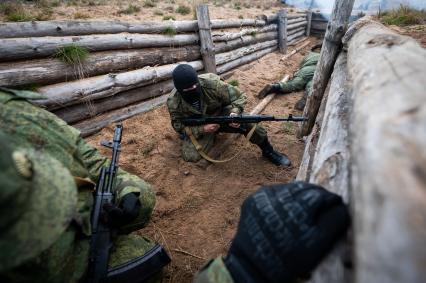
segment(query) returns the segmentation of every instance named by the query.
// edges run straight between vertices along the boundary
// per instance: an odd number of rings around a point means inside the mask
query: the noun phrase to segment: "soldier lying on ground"
[[[88,268],[89,245],[91,231],[90,218],[93,202],[92,191],[101,167],[107,165],[110,161],[99,154],[97,150],[88,144],[80,137],[79,132],[51,113],[33,105],[29,101],[33,99],[40,99],[40,95],[35,92],[0,90],[1,153],[0,184],[0,282],[77,282],[83,279]],[[149,221],[155,202],[155,196],[149,184],[137,177],[119,169],[116,180],[116,204],[108,209],[107,222],[124,234],[141,228]],[[141,256],[155,244],[142,236],[121,234],[116,238],[109,260],[109,268],[115,267],[130,260]]]
[[[318,186],[303,182],[287,183],[263,187],[245,200],[241,209],[241,215],[236,235],[226,257],[219,257],[207,263],[195,276],[194,283],[290,283],[299,278],[306,278],[333,246],[345,233],[349,225],[350,220],[348,210],[340,197]]]
[[[284,94],[298,91],[305,90],[304,95],[300,100],[296,103],[295,108],[299,110],[303,110],[305,106],[307,97],[310,90],[312,86],[312,81],[315,71],[317,63],[319,59],[320,53],[314,52],[310,52],[303,60],[299,66],[299,70],[294,74],[292,79],[287,82],[279,82],[266,85],[258,94],[258,98],[263,98],[272,93]],[[314,50],[321,46],[318,45],[311,49]]]
[[[190,127],[185,130],[184,125],[180,121],[182,118],[220,115],[236,115],[242,113],[247,99],[246,95],[237,88],[220,80],[220,77],[214,74],[203,74],[198,77],[195,70],[189,65],[181,64],[174,69],[173,74],[173,79],[175,87],[168,99],[167,104],[171,119],[172,126],[182,139],[182,156],[185,161],[196,162],[201,159],[201,155],[189,138],[187,133],[188,129],[202,147],[201,150],[203,153],[207,152],[212,148],[215,136],[218,132],[235,133],[243,134],[247,136],[254,125],[249,123],[244,126],[237,124],[232,124],[220,127],[218,124],[210,124],[202,126]],[[259,146],[262,151],[262,155],[276,165],[290,166],[291,163],[287,156],[274,150],[268,139],[266,131],[262,126],[256,126],[255,130],[250,138],[250,142]]]

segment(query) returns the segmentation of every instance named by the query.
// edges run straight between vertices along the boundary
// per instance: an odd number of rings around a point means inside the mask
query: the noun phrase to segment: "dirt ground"
[[[255,146],[247,143],[246,139],[240,139],[222,155],[228,156],[243,148],[237,159],[224,164],[212,165],[206,169],[200,168],[197,164],[184,162],[180,156],[180,140],[172,128],[166,107],[162,106],[150,112],[136,116],[124,122],[123,150],[120,161],[121,166],[128,171],[139,176],[153,185],[156,192],[157,202],[151,223],[138,233],[154,239],[166,247],[173,259],[165,274],[165,282],[190,282],[195,272],[210,258],[225,254],[237,227],[241,205],[244,199],[262,185],[275,183],[292,181],[296,176],[303,152],[304,144],[295,137],[296,124],[270,122],[262,124],[267,128],[271,143],[280,151],[288,154],[294,164],[289,168],[277,167],[261,157],[261,151]],[[269,54],[259,60],[238,69],[229,80],[238,80],[240,87],[248,96],[248,104],[245,110],[250,111],[259,101],[254,96],[265,84],[279,80],[286,74],[293,74],[309,47],[292,57],[288,62],[280,62],[281,54],[277,52]],[[302,94],[302,92],[278,97],[264,110],[263,114],[284,115],[292,114],[302,115],[292,108]],[[97,146],[102,139],[111,139],[113,132],[113,125],[88,139],[91,144]],[[110,154],[102,148],[103,154]],[[315,40],[311,39],[312,46]]]

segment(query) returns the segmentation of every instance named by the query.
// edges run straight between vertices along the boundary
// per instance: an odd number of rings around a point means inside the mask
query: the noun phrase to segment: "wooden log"
[[[174,46],[176,47],[188,45],[197,45],[199,41],[198,35],[194,34],[184,34],[171,36],[165,35],[131,34],[121,33],[119,34],[93,35],[77,36],[55,37],[21,38],[16,38],[0,39],[0,62],[21,59],[32,58],[30,59],[45,57],[54,55],[60,47],[72,44],[87,48],[90,52],[97,51],[125,49],[130,49],[156,47],[169,47]]]
[[[277,21],[277,14],[273,15],[263,15],[257,16],[257,18],[264,21],[268,24],[272,23],[276,23]],[[300,18],[305,17],[305,14],[301,13],[289,14],[287,12],[287,18],[290,20],[295,20]]]
[[[37,90],[48,97],[44,100],[37,100],[36,103],[53,110],[66,106],[80,103],[86,101],[91,101],[111,96],[117,93],[150,84],[154,82],[171,78],[172,72],[178,64],[171,64],[157,67],[149,67],[128,72],[104,75],[85,79],[68,83],[63,83],[42,87]],[[186,63],[198,70],[203,69],[202,61],[194,61]]]
[[[201,47],[200,51],[202,55],[204,66],[205,71],[209,73],[216,73],[215,51],[212,37],[211,32],[211,26],[209,12],[207,4],[197,5],[196,12],[199,29],[199,35]]]
[[[70,36],[75,35],[77,36],[95,34],[113,34],[126,32],[129,33],[141,33],[145,34],[160,33],[169,28],[175,29],[174,30],[179,33],[186,32],[195,32],[198,28],[197,21],[191,20],[187,21],[174,21],[152,22],[144,22],[140,23],[134,22],[106,21],[42,21],[20,22],[8,22],[0,23],[0,38],[40,37],[49,36]]]
[[[213,40],[214,42],[227,41],[238,39],[246,35],[250,35],[255,36],[261,33],[269,32],[273,31],[277,31],[277,26],[276,24],[272,24],[259,28],[246,28],[242,30],[239,32],[228,32],[224,33],[222,32],[218,33],[214,33],[212,34]]]
[[[308,37],[301,36],[301,37],[296,38],[291,41],[290,41],[288,45],[291,46],[296,46],[303,42],[304,41],[308,39]]]
[[[264,26],[267,24],[264,20],[258,19],[219,19],[215,20],[211,20],[211,28],[214,29],[238,28],[245,26],[253,26],[257,27]]]
[[[291,19],[289,19],[288,22],[289,26],[291,24],[299,23],[305,21],[306,21],[307,18],[304,16],[300,16],[302,17]]]
[[[354,200],[355,226],[354,239],[356,246],[355,252],[356,282],[424,282],[425,275],[426,249],[425,241],[426,229],[426,100],[425,92],[426,62],[426,51],[412,38],[399,35],[379,23],[369,22],[351,28],[359,28],[350,40],[348,50],[348,67],[353,86],[355,100],[351,126],[352,185]]]
[[[306,15],[307,22],[306,31],[306,36],[308,36],[309,37],[311,32],[312,16],[312,11],[308,11]]]
[[[296,28],[301,27],[303,26],[304,28],[307,24],[307,21],[306,20],[298,23],[293,24],[289,24],[287,27],[288,31],[289,30]]]
[[[351,12],[354,4],[354,0],[343,0],[341,1],[335,1],[331,19],[325,36],[328,40],[324,40],[318,64],[314,75],[312,91],[308,96],[306,106],[304,110],[304,116],[308,118],[308,120],[303,122],[298,132],[298,137],[305,136],[309,134],[314,124],[321,102],[325,90],[332,72],[333,67],[341,46],[341,40],[347,28]]]
[[[349,88],[346,59],[346,53],[341,53],[337,59],[331,79],[325,108],[322,120],[320,126],[319,136],[313,156],[311,156],[311,172],[309,177],[306,181],[320,185],[342,197],[345,203],[350,203],[350,149],[349,129],[350,125],[350,114],[352,110],[353,100],[352,93]],[[344,266],[346,249],[344,241],[340,241],[342,242],[334,248],[320,264],[313,273],[309,282],[316,283],[330,283],[353,282],[352,271]]]
[[[235,68],[253,61],[258,59],[269,53],[274,52],[277,48],[277,46],[273,46],[250,54],[248,55],[227,63],[217,67],[217,72],[220,74],[228,71]]]
[[[75,123],[82,120],[96,116],[102,113],[117,109],[122,108],[135,103],[169,93],[174,87],[172,79],[158,83],[152,84],[151,85],[122,92],[110,97],[93,101],[84,102],[80,104],[65,107],[55,111],[53,113],[68,123]]]
[[[126,70],[137,69],[151,65],[164,65],[182,61],[194,61],[200,59],[201,55],[197,46],[186,46],[188,47],[172,48],[140,49],[121,51],[108,51],[93,53],[89,54],[88,58],[79,66],[70,65],[64,63],[58,59],[44,59],[16,62],[12,64],[8,63],[0,63],[0,86],[16,86],[34,84],[43,85],[79,79],[81,75],[88,77]]]
[[[238,39],[233,40],[226,42],[222,42],[215,44],[215,49],[216,53],[221,53],[233,50],[242,47],[254,44],[261,42],[277,39],[277,32],[269,32],[265,33],[257,34],[254,36],[250,35],[248,36],[244,36]]]
[[[295,28],[297,29],[288,30],[287,33],[288,36],[292,35],[301,31],[305,31],[305,27],[301,26],[303,27]]]
[[[242,47],[229,52],[217,54],[216,57],[216,64],[219,65],[232,61],[252,53],[267,48],[272,47],[276,47],[277,45],[277,40],[273,40],[271,41],[267,41],[259,43],[245,47]]]
[[[304,29],[300,31],[291,35],[292,36],[288,36],[288,41],[290,42],[300,37],[303,37],[305,35],[305,31]]]
[[[310,41],[308,41],[302,44],[303,45],[298,46],[292,50],[289,54],[287,54],[280,59],[280,61],[284,61],[284,62],[290,58],[295,54],[306,47],[310,44]]]
[[[288,41],[287,34],[287,15],[286,11],[282,9],[283,10],[280,10],[277,16],[278,18],[278,48],[281,53],[285,54],[287,51],[287,39]]]
[[[112,123],[118,122],[129,118],[138,114],[144,113],[149,111],[162,105],[167,101],[168,95],[163,95],[153,99],[132,105],[128,107],[110,112],[99,116],[92,119],[71,125],[81,131],[81,137],[86,137],[95,133]]]
[[[273,93],[271,94],[270,94],[261,100],[250,113],[250,115],[256,115],[261,113],[271,101],[275,98],[276,94],[277,93]],[[280,81],[283,83],[287,82],[289,78],[289,75],[285,75],[283,79]]]

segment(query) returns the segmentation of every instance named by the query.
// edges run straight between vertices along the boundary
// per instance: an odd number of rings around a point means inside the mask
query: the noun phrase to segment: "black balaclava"
[[[184,100],[188,103],[192,105],[200,101],[200,99],[202,92],[201,87],[199,83],[197,72],[195,71],[193,67],[187,64],[179,64],[174,70],[172,75],[173,77],[174,86],[181,95]],[[195,86],[197,87],[191,90]]]

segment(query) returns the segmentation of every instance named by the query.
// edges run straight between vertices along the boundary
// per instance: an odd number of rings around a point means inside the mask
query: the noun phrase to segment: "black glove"
[[[289,282],[312,271],[339,238],[343,236],[349,225],[350,220],[347,207],[339,196],[330,192],[319,186],[302,182],[296,182],[288,184],[280,184],[262,188],[247,198],[242,205],[241,216],[237,232],[229,251],[224,261],[233,278],[236,283],[247,282],[278,282],[282,283]]]
[[[280,87],[279,83],[275,83],[271,84],[267,84],[258,94],[257,96],[260,100],[261,99],[265,97],[269,94],[273,93],[277,93],[281,91],[281,87]]]
[[[118,206],[111,204],[104,204],[103,207],[104,211],[106,212],[103,218],[105,222],[114,227],[120,227],[129,223],[138,217],[141,206],[141,204],[137,194],[133,193],[129,193],[124,195],[121,200]]]

